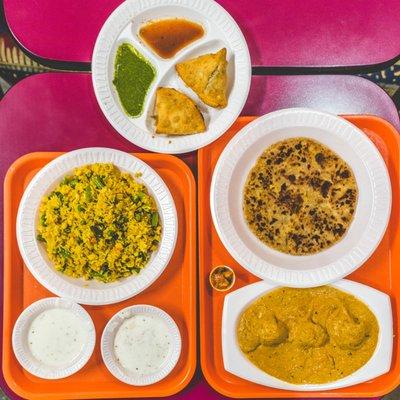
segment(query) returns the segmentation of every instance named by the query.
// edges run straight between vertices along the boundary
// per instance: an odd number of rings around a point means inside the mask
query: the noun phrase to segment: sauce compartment
[[[213,35],[213,29],[210,25],[209,21],[201,14],[189,8],[181,6],[160,6],[154,9],[143,11],[134,18],[130,27],[131,35],[141,42],[143,46],[148,48],[152,53],[160,62],[173,60],[173,58],[179,56],[184,51],[200,43],[205,40],[209,40]],[[204,31],[203,36],[183,47],[171,58],[163,58],[153,51],[151,47],[146,44],[140,36],[139,32],[142,27],[149,23],[156,21],[167,19],[184,19],[202,26]]]
[[[167,18],[169,19],[153,20],[141,26],[139,32],[139,36],[144,43],[149,47],[159,56],[164,59],[168,59],[174,57],[178,52],[204,36],[204,30],[201,24],[181,18]]]
[[[161,5],[145,4],[140,2],[128,1],[120,5],[110,16],[100,32],[94,48],[92,66],[92,75],[96,97],[101,109],[112,126],[123,136],[130,141],[145,149],[162,153],[179,154],[195,150],[208,144],[223,134],[227,127],[231,125],[240,113],[243,107],[249,91],[251,72],[250,58],[246,42],[239,27],[228,13],[212,0],[187,5],[184,1],[167,0]],[[227,73],[228,77],[228,104],[224,109],[216,110],[203,104],[191,90],[186,88],[184,84],[175,73],[175,63],[219,50],[223,47],[227,49],[228,63]],[[122,42],[127,42],[134,46],[156,69],[156,77],[149,90],[145,99],[143,113],[137,118],[129,117],[123,110],[113,85],[114,61],[116,50]],[[189,94],[204,115],[206,126],[205,132],[191,134],[169,135],[155,133],[154,109],[155,91],[160,86],[172,87]],[[181,49],[171,58],[165,59],[156,54],[141,38],[139,34],[140,28],[149,22],[172,18],[182,19],[202,25],[205,34]]]

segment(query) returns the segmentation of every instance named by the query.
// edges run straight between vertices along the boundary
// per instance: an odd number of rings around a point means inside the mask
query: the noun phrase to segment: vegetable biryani
[[[38,240],[44,243],[47,252],[56,269],[71,277],[98,280],[104,282],[112,282],[139,272],[145,267],[161,238],[161,228],[156,203],[143,184],[138,183],[130,174],[122,172],[110,163],[98,163],[77,168],[71,176],[67,176],[42,202],[39,209]]]

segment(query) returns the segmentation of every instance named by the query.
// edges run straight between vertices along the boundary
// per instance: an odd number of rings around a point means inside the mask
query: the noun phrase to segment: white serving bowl
[[[12,338],[12,343],[15,356],[24,369],[34,375],[44,379],[60,379],[72,375],[81,369],[87,362],[90,358],[94,349],[96,338],[95,328],[92,320],[89,314],[79,305],[70,300],[56,297],[52,298],[45,298],[33,303],[21,313],[14,326]],[[59,367],[47,366],[35,358],[29,349],[28,340],[28,331],[33,320],[41,313],[48,310],[57,308],[71,311],[82,321],[82,325],[85,325],[88,333],[86,342],[81,352],[78,357],[67,364]]]
[[[123,309],[114,315],[107,324],[103,332],[101,340],[101,351],[103,360],[110,373],[114,375],[119,380],[130,385],[139,386],[144,386],[153,384],[165,378],[175,367],[179,359],[181,352],[181,337],[179,329],[172,317],[159,308],[148,305],[134,305]],[[121,365],[118,361],[114,351],[114,342],[116,333],[124,321],[136,315],[144,315],[142,314],[155,316],[164,322],[170,334],[172,340],[171,349],[167,357],[163,363],[159,371],[144,375],[136,374],[125,369]]]
[[[168,188],[160,176],[149,166],[138,158],[121,151],[105,148],[86,148],[67,153],[53,160],[38,172],[25,190],[19,206],[16,226],[19,249],[25,263],[35,278],[44,286],[53,293],[61,297],[72,299],[78,303],[92,305],[102,305],[116,303],[130,298],[144,290],[154,282],[161,274],[167,265],[173,253],[177,239],[178,223],[174,201]],[[56,270],[48,257],[44,246],[37,241],[38,210],[43,197],[49,193],[65,176],[73,172],[75,168],[94,163],[112,163],[122,171],[133,174],[142,173],[141,177],[136,179],[145,185],[156,201],[162,227],[162,235],[159,245],[146,266],[138,275],[125,278],[115,282],[105,283],[94,280],[88,280],[72,278]]]
[[[235,259],[245,268],[256,276],[287,286],[300,287],[308,287],[317,286],[333,282],[349,274],[360,266],[371,256],[383,237],[389,220],[391,208],[391,185],[389,175],[383,158],[373,143],[361,130],[342,118],[326,113],[307,109],[296,108],[277,111],[258,118],[243,128],[227,145],[220,157],[214,171],[210,193],[211,211],[215,227],[223,244]],[[356,209],[352,223],[343,238],[333,246],[318,253],[306,256],[294,256],[275,250],[261,242],[249,229],[242,210],[243,189],[249,172],[265,149],[276,142],[295,137],[305,137],[313,139],[323,144],[335,152],[352,168],[357,182],[359,194]]]
[[[97,38],[92,57],[92,75],[95,94],[100,107],[108,120],[117,131],[128,140],[145,149],[162,153],[178,154],[193,151],[205,146],[215,140],[228,130],[242,111],[249,92],[251,79],[251,61],[246,41],[238,25],[225,9],[213,0],[127,0],[114,10],[103,26]],[[142,115],[136,118],[129,117],[122,108],[112,82],[114,71],[114,60],[118,46],[125,42],[132,44],[157,69],[157,74],[147,94]],[[210,107],[201,102],[193,91],[184,84],[175,71],[175,64],[208,53],[217,51],[223,47],[227,48],[228,72],[228,104],[223,110]],[[203,115],[207,128],[204,133],[174,136],[155,134],[154,123],[154,106],[157,87],[172,87],[186,94],[195,101]],[[201,24],[205,31],[203,37],[185,47],[170,59],[163,59],[158,56],[146,45],[142,42],[138,34],[141,25],[151,20],[163,19],[166,18],[184,18]]]
[[[269,375],[250,362],[241,351],[237,342],[236,332],[238,321],[243,311],[258,298],[280,286],[262,281],[243,287],[225,296],[222,320],[222,345],[224,366],[227,371],[239,377],[258,384],[275,388],[296,391],[320,391],[336,389],[353,385],[373,379],[389,371],[391,365],[393,342],[393,324],[390,297],[386,294],[365,285],[348,280],[342,280],[332,284],[332,286],[355,296],[367,305],[377,318],[379,326],[379,334],[376,349],[369,361],[358,370],[348,376],[333,382],[322,384],[309,384],[299,385],[286,382]]]

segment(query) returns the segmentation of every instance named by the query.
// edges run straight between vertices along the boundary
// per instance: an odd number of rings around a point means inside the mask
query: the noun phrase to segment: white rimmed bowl
[[[113,316],[107,324],[103,332],[101,340],[101,351],[104,363],[112,375],[121,381],[130,385],[139,386],[149,385],[157,382],[165,378],[175,367],[179,359],[181,351],[181,337],[179,329],[174,320],[164,311],[156,307],[148,305],[135,305],[126,308],[120,311]],[[159,371],[147,375],[136,374],[127,370],[121,366],[116,357],[114,350],[114,342],[115,336],[122,323],[126,320],[136,315],[144,315],[151,315],[156,317],[163,321],[171,336],[172,340],[172,344],[170,352],[165,361],[162,365]]]
[[[14,326],[12,338],[12,343],[15,356],[22,367],[32,374],[41,378],[48,379],[60,379],[72,375],[81,369],[87,362],[90,358],[94,349],[96,338],[95,328],[92,320],[89,314],[79,305],[70,300],[56,297],[42,299],[32,304],[21,313]],[[36,317],[41,313],[47,310],[57,308],[72,311],[82,322],[82,326],[85,326],[87,330],[87,340],[81,352],[78,357],[62,367],[47,366],[35,358],[31,352],[28,345],[28,331],[31,324]]]
[[[78,303],[92,305],[103,305],[119,302],[138,294],[152,284],[161,274],[167,265],[173,253],[176,242],[178,226],[177,216],[174,201],[168,188],[159,175],[149,166],[138,158],[121,151],[105,148],[86,148],[67,153],[53,160],[38,172],[27,187],[20,202],[17,218],[17,238],[20,251],[25,263],[35,278],[50,291],[61,297],[72,299]],[[89,281],[82,279],[71,278],[55,270],[46,253],[45,247],[36,240],[36,228],[38,221],[38,211],[42,198],[46,195],[67,175],[73,172],[74,168],[93,163],[108,163],[112,163],[121,170],[132,174],[141,173],[141,177],[136,179],[145,185],[156,201],[162,226],[162,235],[158,248],[153,254],[147,265],[138,275],[129,277],[116,282],[104,283],[93,280]]]
[[[175,154],[189,152],[205,146],[218,138],[232,125],[243,108],[249,92],[251,77],[251,64],[247,44],[239,27],[232,17],[216,2],[212,0],[126,0],[109,17],[100,31],[94,48],[92,60],[92,73],[94,89],[99,105],[107,119],[116,130],[128,140],[143,148],[153,151]],[[132,118],[126,115],[121,106],[112,82],[114,70],[114,60],[117,47],[124,42],[130,43],[151,62],[157,71],[157,75],[146,97],[143,114],[137,118]],[[187,88],[175,71],[175,63],[207,53],[216,51],[226,46],[228,65],[228,106],[223,109],[216,109],[203,104],[191,89]],[[156,89],[160,86],[176,88],[191,97],[199,107],[205,119],[207,130],[203,133],[176,137],[154,134],[154,126],[153,113]],[[138,32],[140,25],[150,20],[178,17],[188,19],[201,24],[205,31],[204,36],[181,50],[176,56],[167,60],[160,58],[139,39]]]
[[[393,342],[393,325],[390,298],[387,294],[362,284],[347,280],[340,280],[331,286],[351,294],[366,304],[375,315],[378,321],[379,327],[378,342],[375,351],[369,361],[359,369],[350,375],[342,379],[324,384],[309,384],[299,385],[286,382],[269,375],[250,362],[241,351],[237,342],[236,332],[238,321],[243,311],[254,301],[268,292],[280,286],[262,281],[243,287],[225,296],[222,320],[222,345],[224,366],[227,371],[239,377],[258,384],[275,388],[298,391],[319,391],[330,390],[350,386],[373,379],[389,371],[391,365]]]
[[[256,276],[287,286],[300,287],[308,287],[317,286],[333,282],[349,274],[360,266],[371,256],[383,237],[389,220],[391,208],[391,183],[385,163],[377,148],[361,130],[342,118],[326,113],[307,109],[295,108],[277,111],[258,118],[243,128],[227,145],[220,157],[214,171],[210,193],[211,211],[215,227],[223,244],[235,259],[245,268]],[[307,256],[294,256],[277,251],[264,244],[252,233],[247,224],[242,209],[243,188],[249,172],[258,158],[267,147],[279,141],[295,137],[307,137],[318,141],[335,152],[351,166],[358,185],[359,195],[356,209],[352,223],[342,240],[326,250]]]

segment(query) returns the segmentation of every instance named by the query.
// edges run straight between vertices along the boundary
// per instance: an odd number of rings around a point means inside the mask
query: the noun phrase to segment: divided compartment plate
[[[10,168],[5,179],[4,194],[4,266],[3,371],[6,382],[13,391],[23,397],[33,399],[50,399],[137,398],[169,396],[182,390],[190,381],[196,369],[196,187],[194,177],[188,166],[176,157],[168,155],[135,153],[134,155],[150,165],[162,178],[169,188],[176,204],[179,228],[179,233],[174,253],[168,265],[160,277],[146,290],[134,297],[119,303],[103,306],[83,306],[92,318],[96,328],[96,343],[94,353],[85,366],[77,373],[69,377],[54,381],[44,380],[31,375],[20,366],[13,353],[11,339],[14,324],[21,312],[32,303],[40,299],[53,295],[37,282],[23,263],[16,240],[15,224],[18,206],[24,190],[31,179],[42,167],[62,153],[29,153],[18,159]],[[113,315],[124,308],[136,304],[147,304],[157,306],[170,314],[179,327],[182,338],[182,352],[177,365],[166,378],[150,386],[134,387],[118,381],[107,369],[102,360],[100,349],[101,335],[106,324]]]
[[[226,294],[239,288],[260,280],[243,268],[235,261],[222,244],[212,222],[209,201],[209,190],[214,168],[222,151],[231,138],[244,126],[256,117],[241,117],[225,135],[211,145],[199,151],[198,162],[199,178],[198,203],[202,205],[199,209],[199,281],[200,317],[200,354],[202,370],[209,384],[221,394],[235,398],[295,398],[370,397],[384,395],[394,389],[400,382],[400,359],[398,353],[400,346],[400,341],[397,336],[400,301],[400,272],[397,267],[400,262],[399,254],[395,251],[400,245],[399,215],[400,177],[400,138],[396,130],[387,122],[375,116],[347,116],[346,119],[365,132],[375,144],[383,156],[388,168],[392,186],[393,202],[390,221],[385,235],[380,244],[371,257],[360,267],[347,278],[372,287],[386,293],[391,297],[393,312],[393,325],[394,338],[392,364],[389,372],[372,380],[349,387],[319,392],[301,392],[281,390],[256,384],[240,378],[226,371],[223,366],[221,332],[223,303]],[[227,265],[233,268],[236,274],[236,283],[229,292],[217,292],[210,287],[208,280],[209,273],[213,267],[222,264]]]
[[[94,90],[101,109],[112,126],[129,141],[147,150],[175,154],[189,152],[205,146],[218,138],[232,125],[242,110],[249,92],[251,76],[251,64],[247,44],[239,27],[230,15],[214,0],[127,0],[111,14],[101,29],[94,48],[92,64]],[[142,114],[136,118],[128,116],[124,111],[112,82],[115,56],[118,46],[125,42],[130,43],[156,68],[156,76],[147,93]],[[223,109],[217,109],[204,104],[192,90],[188,88],[175,71],[176,63],[191,59],[207,53],[213,53],[224,47],[227,49],[228,69],[228,105]],[[154,106],[157,87],[172,87],[184,93],[194,100],[203,115],[207,129],[204,133],[174,136],[155,134]],[[182,18],[201,24],[204,29],[204,36],[185,47],[169,60],[160,57],[139,38],[139,28],[147,22],[165,18]]]

